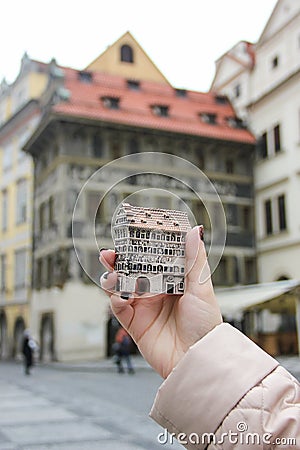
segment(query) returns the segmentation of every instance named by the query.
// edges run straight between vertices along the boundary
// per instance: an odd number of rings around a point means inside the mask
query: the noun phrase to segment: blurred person
[[[113,270],[116,253],[112,250],[101,250],[100,261],[109,271],[101,277],[101,284],[110,299],[112,310],[118,320],[134,339],[141,353],[154,369],[165,379],[158,391],[150,413],[151,417],[176,437],[201,436],[210,434],[222,445],[204,444],[195,439],[193,443],[188,440],[181,442],[189,449],[232,449],[233,445],[228,438],[230,433],[235,433],[239,438],[242,431],[260,436],[260,443],[246,448],[276,448],[272,443],[284,439],[294,438],[298,439],[296,446],[286,448],[300,448],[300,386],[296,379],[275,360],[239,331],[223,321],[211,281],[210,272],[202,236],[203,230],[199,227],[194,227],[186,236],[186,260],[185,291],[183,295],[160,294],[156,295],[123,295],[113,291],[118,276]],[[236,441],[235,449],[244,448],[244,444]],[[243,429],[239,428],[240,424],[244,425]],[[268,443],[261,440],[269,439]]]
[[[22,351],[22,352],[24,356],[24,363],[25,373],[26,375],[30,375],[30,371],[33,365],[34,359],[34,352],[37,348],[37,345],[30,333],[30,330],[26,329],[24,332]]]
[[[132,363],[130,354],[131,344],[131,338],[127,331],[122,327],[116,333],[115,341],[116,363],[118,367],[118,373],[124,373],[123,360],[124,359],[126,363],[127,367],[128,373],[134,374],[134,371]]]

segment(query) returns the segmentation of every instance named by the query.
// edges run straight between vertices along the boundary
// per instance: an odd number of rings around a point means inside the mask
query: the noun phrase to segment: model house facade
[[[123,202],[116,214],[114,228],[114,234],[115,250],[117,255],[115,267],[118,273],[118,279],[116,290],[123,292],[154,293],[184,294],[185,248],[185,238],[187,231],[191,229],[187,213],[178,211],[138,207]]]

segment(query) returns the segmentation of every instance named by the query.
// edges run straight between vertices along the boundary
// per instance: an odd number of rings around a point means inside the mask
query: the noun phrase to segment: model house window
[[[2,193],[2,231],[4,231],[7,229],[8,221],[8,192],[7,190],[3,190]]]
[[[274,140],[274,147],[275,153],[277,153],[281,151],[280,131],[280,126],[279,124],[275,126],[273,130]]]
[[[273,233],[272,211],[272,204],[270,199],[264,202],[266,203],[264,205],[265,209],[265,230],[267,235],[269,235]]]
[[[280,195],[277,200],[278,202],[278,210],[279,226],[279,230],[281,231],[286,230],[287,226],[286,219],[286,214],[285,199],[285,195]]]
[[[280,57],[276,56],[272,59],[271,64],[272,69],[274,69],[278,67],[279,63],[279,58]]]
[[[27,180],[23,179],[17,182],[16,205],[16,223],[19,224],[26,222],[27,216]]]
[[[18,289],[24,288],[26,284],[26,251],[25,249],[23,250],[19,250],[15,252],[15,288]]]
[[[3,253],[0,257],[0,292],[4,292],[6,289],[6,266],[7,264],[6,259],[6,255],[3,255]]]
[[[133,50],[131,46],[125,44],[125,45],[122,46],[120,50],[120,58],[122,62],[134,63],[134,59]]]
[[[183,98],[187,97],[187,91],[184,89],[175,89],[176,98],[177,97]]]

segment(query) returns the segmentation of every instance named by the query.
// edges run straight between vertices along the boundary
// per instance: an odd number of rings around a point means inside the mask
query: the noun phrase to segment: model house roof
[[[230,141],[235,141],[254,144],[255,140],[252,134],[244,128],[242,122],[237,119],[233,108],[227,99],[211,92],[207,93],[176,89],[166,83],[152,82],[126,78],[101,72],[80,71],[64,67],[64,99],[52,107],[52,113],[60,117],[85,118],[90,120],[139,127],[145,129],[152,129]]]
[[[186,232],[191,229],[187,213],[182,211],[152,208],[146,208],[132,205],[128,203],[122,203],[120,210],[124,212],[128,223],[131,227],[136,227],[146,229],[157,229],[163,231],[169,231]]]

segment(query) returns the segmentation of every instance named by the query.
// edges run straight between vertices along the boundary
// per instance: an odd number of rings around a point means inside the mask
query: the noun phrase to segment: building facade
[[[21,62],[21,68],[16,81],[9,86],[3,79],[0,89],[0,214],[1,218],[0,231],[0,358],[6,358],[12,356],[19,357],[24,329],[29,326],[29,301],[31,289],[31,249],[32,241],[31,236],[32,216],[33,168],[31,157],[22,152],[22,147],[37,126],[41,112],[37,101],[47,86],[51,66],[32,60],[25,54]]]
[[[103,357],[107,351],[110,317],[107,297],[96,285],[103,270],[98,264],[98,247],[112,247],[111,221],[114,211],[124,200],[138,206],[180,210],[183,203],[194,213],[196,223],[204,223],[207,246],[212,240],[213,230],[210,229],[211,215],[215,214],[216,199],[193,171],[185,170],[179,156],[189,161],[194,167],[201,168],[217,188],[225,209],[228,225],[227,244],[220,264],[213,277],[217,285],[247,284],[256,281],[253,199],[253,179],[251,171],[254,151],[254,139],[236,116],[231,105],[224,96],[176,89],[165,81],[143,80],[130,74],[130,78],[105,72],[62,68],[63,74],[59,88],[61,95],[56,96],[57,87],[39,126],[25,146],[25,151],[33,156],[34,165],[33,289],[31,307],[32,328],[41,338],[42,357],[63,360]],[[124,43],[120,42],[116,55],[126,66],[134,63],[129,60],[122,61]],[[104,176],[100,170],[112,161],[116,163]],[[187,185],[201,190],[201,200]],[[129,164],[125,157],[135,158]],[[117,175],[122,181],[113,183]],[[174,160],[167,159],[173,154]]]
[[[292,0],[279,0],[257,43],[253,44],[240,42],[219,59],[216,63],[216,74],[211,87],[212,91],[225,94],[230,98],[238,114],[245,119],[258,140],[255,170],[255,204],[258,277],[259,282],[270,282],[278,280],[300,278],[299,258],[300,250],[300,215],[298,205],[298,196],[300,185],[299,126],[300,108],[299,100],[300,80],[300,3]]]

